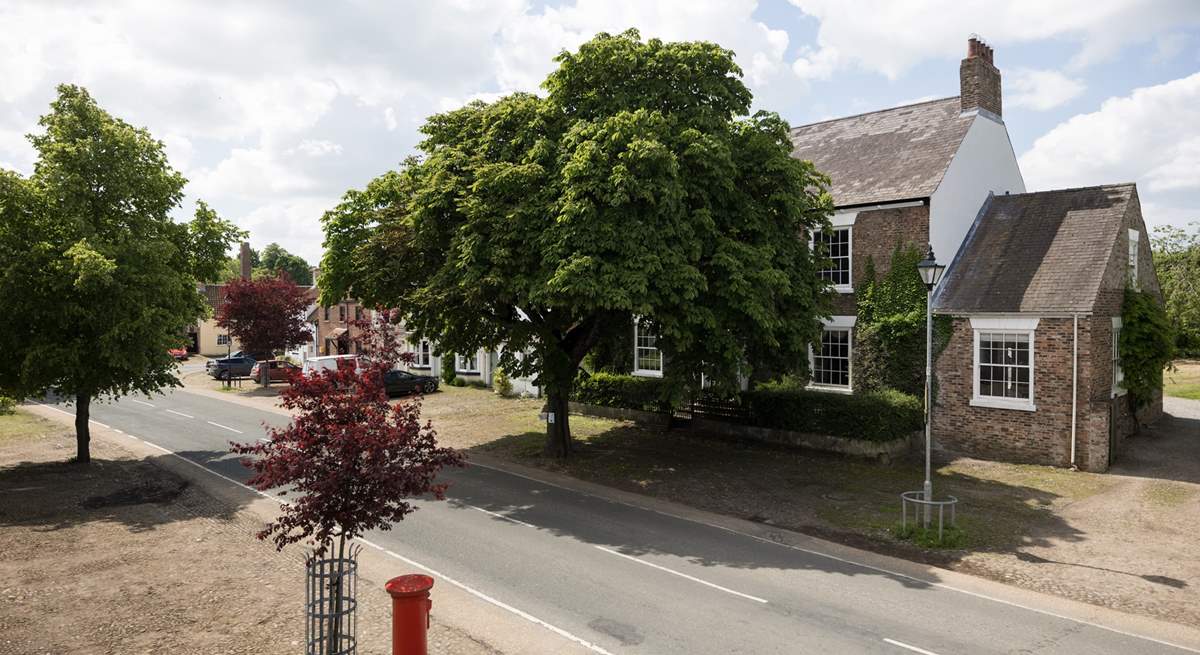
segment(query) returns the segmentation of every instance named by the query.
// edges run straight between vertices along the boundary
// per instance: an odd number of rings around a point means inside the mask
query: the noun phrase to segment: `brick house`
[[[957,250],[985,199],[991,194],[1026,191],[1002,116],[999,72],[994,65],[992,49],[973,38],[959,70],[960,95],[796,127],[792,129],[793,157],[809,160],[831,179],[830,191],[835,206],[830,232],[813,235],[828,247],[832,266],[821,272],[836,292],[833,315],[827,319],[819,349],[812,353],[813,388],[850,394],[854,389],[854,328],[857,314],[854,286],[862,278],[869,259],[880,277],[888,272],[892,253],[898,245],[932,246],[944,261]],[[662,376],[663,364],[654,336],[634,326],[634,375]]]
[[[954,317],[951,339],[935,365],[938,384],[933,417],[933,436],[939,448],[983,457],[1106,470],[1119,443],[1135,429],[1121,380],[1118,340],[1123,293],[1127,285],[1160,295],[1135,185],[1123,184],[990,197],[984,204],[936,294],[934,312]],[[1156,419],[1162,412],[1161,396],[1138,416],[1142,423]]]
[[[1158,288],[1135,187],[1128,185],[1027,194],[1003,118],[1001,79],[991,47],[972,37],[959,68],[960,95],[796,127],[792,130],[793,156],[810,161],[831,179],[830,191],[835,207],[830,230],[811,236],[828,248],[830,267],[820,272],[836,293],[833,312],[810,356],[813,389],[838,393],[854,393],[854,350],[857,304],[854,289],[872,261],[877,276],[887,275],[896,246],[932,247],[940,262],[951,264],[938,296],[939,311],[954,317],[954,336],[937,363],[938,394],[934,414],[935,440],[945,449],[978,456],[1070,466],[1072,442],[1076,447],[1075,465],[1097,470],[1105,469],[1118,442],[1134,428],[1125,402],[1114,385],[1113,339],[1122,300],[1126,246],[1132,244],[1139,286],[1157,292]],[[1002,338],[982,341],[1007,355],[1010,346],[1037,359],[1021,374],[1030,376],[1024,403],[980,399],[979,335]],[[664,363],[655,336],[634,325],[634,375],[662,376]],[[1159,402],[1140,418],[1151,421],[1162,410]],[[1076,412],[1071,412],[1071,384],[1077,387]],[[1073,372],[1071,355],[1078,346],[1078,373]]]

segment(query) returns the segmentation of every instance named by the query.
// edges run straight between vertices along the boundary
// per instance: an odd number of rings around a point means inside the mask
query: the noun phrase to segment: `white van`
[[[354,365],[357,370],[361,368],[358,355],[348,354],[346,355],[322,356],[307,358],[303,364],[303,373],[307,375],[314,371],[335,370],[340,366]]]

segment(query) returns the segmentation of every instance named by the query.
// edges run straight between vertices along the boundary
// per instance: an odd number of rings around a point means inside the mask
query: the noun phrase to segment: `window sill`
[[[482,371],[476,370],[462,370],[456,369],[455,372],[456,374],[471,375],[480,375]]]
[[[823,392],[828,393],[833,393],[849,395],[853,393],[853,390],[851,386],[835,386],[815,384],[810,384],[805,387],[808,390]]]
[[[975,407],[982,407],[1000,409],[1006,409],[1031,412],[1036,412],[1036,405],[1031,402],[1016,400],[1007,400],[995,398],[979,397],[973,397],[969,404]]]
[[[632,371],[632,375],[638,377],[648,377],[659,378],[663,377],[663,372],[660,370],[636,369]]]
[[[413,365],[408,368],[414,369],[427,370],[431,369],[431,365]]]
[[[1120,397],[1126,395],[1127,390],[1123,388],[1113,389],[1112,392],[1111,397],[1114,398]]]
[[[853,286],[850,284],[836,284],[832,287],[835,292],[842,294],[850,294],[854,292]]]

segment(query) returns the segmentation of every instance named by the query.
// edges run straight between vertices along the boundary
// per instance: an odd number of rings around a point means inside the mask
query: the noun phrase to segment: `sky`
[[[248,231],[256,249],[274,241],[316,263],[322,255],[320,217],[348,189],[361,187],[414,153],[424,119],[477,98],[487,100],[515,91],[537,91],[557,55],[603,31],[614,33],[636,26],[646,38],[714,41],[734,51],[759,109],[773,110],[794,125],[959,94],[958,64],[973,33],[991,45],[1003,77],[1005,121],[1029,191],[1136,181],[1148,225],[1185,225],[1200,218],[1200,0],[662,0],[481,0],[305,2],[118,0],[102,3],[0,0],[0,167],[31,173],[35,154],[24,135],[36,131],[59,83],[82,84],[110,112],[164,141],[171,164],[189,179],[180,219],[190,217],[199,198]]]

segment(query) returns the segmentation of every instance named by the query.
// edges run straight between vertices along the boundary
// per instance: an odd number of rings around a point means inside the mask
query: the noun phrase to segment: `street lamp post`
[[[933,501],[931,474],[931,434],[932,388],[932,293],[946,267],[937,263],[931,244],[924,259],[918,263],[917,268],[927,289],[926,334],[925,402],[925,477],[923,489],[924,499],[928,502]],[[928,525],[930,506],[925,504],[925,520]]]

